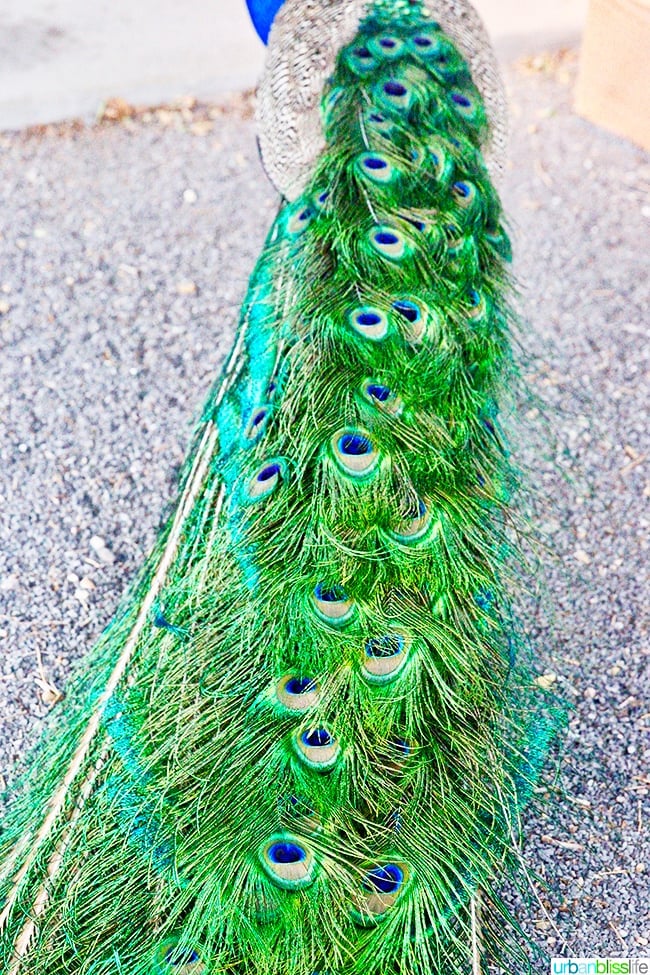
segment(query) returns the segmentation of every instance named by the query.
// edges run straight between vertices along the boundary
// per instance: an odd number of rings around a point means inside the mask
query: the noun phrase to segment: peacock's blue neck
[[[254,26],[259,36],[265,44],[268,42],[268,36],[275,17],[284,0],[246,0],[249,12]]]

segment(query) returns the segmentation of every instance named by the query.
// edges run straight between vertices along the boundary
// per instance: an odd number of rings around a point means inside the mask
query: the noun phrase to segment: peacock
[[[497,964],[520,972],[535,964],[527,938],[501,889],[520,874],[521,813],[533,794],[558,722],[554,703],[532,675],[517,594],[525,570],[517,495],[521,478],[502,419],[517,384],[508,232],[497,190],[505,147],[504,97],[485,30],[467,0],[248,0],[254,23],[269,52],[258,95],[259,152],[282,201],[248,286],[232,351],[205,403],[181,476],[178,502],[149,559],[104,634],[73,677],[12,796],[0,834],[0,959],[5,975],[476,975]]]

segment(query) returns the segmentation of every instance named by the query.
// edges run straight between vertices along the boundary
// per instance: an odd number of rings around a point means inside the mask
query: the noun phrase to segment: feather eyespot
[[[391,227],[380,226],[375,228],[370,232],[369,239],[371,244],[376,252],[382,256],[392,261],[400,261],[407,253],[407,244],[406,239],[400,231]]]
[[[355,602],[349,598],[343,587],[336,585],[329,586],[319,582],[312,593],[313,606],[318,616],[332,626],[343,626],[350,621],[355,612]]]
[[[395,98],[403,98],[407,95],[408,91],[407,87],[400,82],[396,81],[389,81],[384,83],[383,90],[385,94]]]
[[[397,752],[400,757],[405,759],[409,757],[412,751],[412,747],[408,740],[401,738],[393,738],[389,743],[391,747]]]
[[[451,180],[454,169],[454,162],[450,152],[445,143],[437,137],[427,140],[428,153],[433,169],[433,174],[437,182],[447,185]]]
[[[405,766],[413,755],[416,745],[407,739],[399,737],[393,737],[388,740],[384,754],[382,756],[384,769],[392,774],[402,774]]]
[[[441,527],[440,522],[434,520],[430,506],[420,497],[417,501],[417,510],[407,513],[399,527],[389,532],[391,538],[400,544],[406,546],[413,546],[425,541],[428,543],[431,539],[436,537]]]
[[[426,29],[421,29],[411,36],[408,43],[410,50],[426,62],[429,62],[440,48],[442,41],[439,24],[432,23],[427,25]]]
[[[330,192],[328,189],[324,189],[315,193],[313,197],[313,202],[316,208],[322,211],[326,206],[329,200]]]
[[[176,966],[186,965],[190,964],[193,965],[200,961],[199,953],[192,949],[180,953],[171,948],[167,953],[166,958],[167,963]]]
[[[397,314],[401,329],[407,342],[412,344],[416,344],[422,341],[427,331],[427,322],[422,309],[419,304],[411,300],[405,299],[400,299],[393,302],[392,307],[393,311]]]
[[[474,595],[475,604],[484,612],[491,612],[494,606],[495,597],[492,591],[482,586]]]
[[[383,184],[392,182],[399,173],[396,169],[383,154],[375,152],[366,152],[357,157],[356,162],[356,167],[358,172],[364,179],[369,180],[374,183],[381,183]]]
[[[496,252],[504,261],[509,262],[512,260],[512,251],[510,241],[506,233],[499,227],[487,230],[485,234],[485,240]]]
[[[154,971],[156,975],[203,975],[206,969],[199,952],[194,948],[181,947],[181,937],[170,937],[160,944],[155,954]]]
[[[404,42],[397,36],[387,34],[371,38],[368,42],[368,46],[372,53],[384,60],[392,60],[399,57],[402,53],[404,48]]]
[[[407,885],[410,877],[410,871],[406,864],[398,862],[386,862],[368,867],[357,892],[353,895],[353,905],[352,916],[354,921],[362,926],[370,926],[382,920],[395,904]]]
[[[389,387],[377,382],[373,380],[366,380],[362,385],[362,394],[366,400],[378,409],[385,413],[389,413],[395,416],[399,416],[403,410],[403,401]]]
[[[299,759],[310,768],[319,771],[329,771],[337,762],[340,752],[340,746],[329,730],[325,726],[303,730],[298,729],[293,736],[294,749]]]
[[[286,890],[295,890],[303,888],[312,883],[314,879],[316,863],[312,851],[301,841],[289,834],[275,834],[260,847],[259,854],[260,863],[269,878],[279,887]]]
[[[474,184],[466,180],[459,180],[452,185],[452,194],[455,201],[462,209],[470,209],[476,201],[478,194]]]
[[[387,334],[389,325],[387,316],[381,310],[368,306],[363,306],[350,312],[348,316],[348,320],[353,329],[365,338],[375,341],[381,341]]]
[[[396,110],[401,114],[409,110],[413,102],[413,89],[398,77],[394,77],[379,83],[374,90],[376,98],[378,98],[381,104],[391,110]]]
[[[409,642],[405,633],[394,631],[366,641],[362,666],[364,678],[370,683],[377,684],[384,684],[394,680],[406,664]]]
[[[347,474],[355,478],[363,478],[373,474],[379,463],[379,454],[369,436],[363,431],[350,428],[337,432],[331,440],[331,448],[335,459],[339,467]]]
[[[449,97],[452,105],[458,114],[470,122],[476,122],[478,118],[478,107],[473,97],[462,91],[457,89],[452,91]]]
[[[366,891],[376,891],[386,894],[394,894],[399,890],[403,883],[404,879],[404,872],[398,864],[388,864],[375,867],[367,874],[362,885]]]
[[[471,99],[467,96],[459,92],[453,92],[451,97],[454,104],[461,108],[469,108],[473,105]]]
[[[345,57],[345,61],[350,70],[355,74],[359,76],[365,76],[374,70],[377,65],[377,61],[373,53],[367,45],[360,45],[347,50]]]
[[[487,304],[484,296],[477,290],[472,288],[468,291],[467,298],[469,307],[468,316],[475,322],[484,317],[487,309]]]
[[[254,411],[246,430],[246,437],[250,440],[257,440],[262,434],[268,418],[269,412],[268,408],[264,406]]]
[[[390,388],[388,387],[377,384],[370,384],[366,386],[366,393],[374,400],[381,403],[386,403],[391,398],[392,394]]]
[[[444,231],[447,244],[447,256],[452,259],[458,256],[465,244],[465,239],[460,229],[457,225],[449,223],[445,226]]]
[[[294,236],[298,236],[306,230],[315,215],[312,207],[308,205],[299,208],[289,219],[287,223],[287,229],[290,234]]]
[[[292,675],[287,675],[278,682],[275,689],[277,700],[288,710],[297,712],[306,710],[317,705],[320,697],[320,691],[317,683],[312,677],[299,677]]]
[[[430,229],[430,223],[414,214],[407,212],[400,212],[399,217],[406,222],[420,233],[423,233]]]
[[[257,501],[270,495],[278,488],[282,480],[286,477],[287,472],[285,460],[279,458],[266,461],[248,483],[247,494],[250,501]]]
[[[395,126],[392,121],[374,108],[370,108],[365,111],[363,118],[364,128],[368,130],[371,134],[375,134],[379,135],[383,138],[389,138]]]

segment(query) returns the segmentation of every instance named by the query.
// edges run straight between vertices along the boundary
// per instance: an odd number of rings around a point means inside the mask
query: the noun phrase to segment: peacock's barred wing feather
[[[481,152],[490,128],[483,102],[457,47],[417,6],[398,13],[383,1],[341,51],[321,103],[326,146],[300,199],[282,206],[252,278],[233,354],[212,396],[185,470],[181,502],[142,578],[73,686],[59,723],[39,753],[2,835],[0,959],[10,975],[210,975],[218,973],[378,975],[480,971],[486,957],[508,949],[523,966],[525,947],[502,943],[498,919],[507,913],[491,888],[513,863],[519,812],[530,794],[552,730],[539,690],[527,684],[515,656],[521,635],[510,608],[518,564],[510,498],[517,483],[497,414],[513,374],[506,265],[511,253],[500,206]],[[491,912],[479,914],[488,890]]]

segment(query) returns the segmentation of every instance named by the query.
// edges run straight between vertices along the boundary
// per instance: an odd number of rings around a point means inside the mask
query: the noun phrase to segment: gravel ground
[[[73,126],[0,136],[1,259],[0,264],[1,405],[5,426],[1,444],[0,632],[5,650],[0,666],[0,738],[5,776],[37,733],[54,687],[62,687],[71,662],[93,642],[152,542],[162,513],[171,498],[191,421],[231,341],[239,300],[276,204],[256,157],[253,126],[243,102],[225,112],[183,107],[86,129]],[[574,704],[557,784],[566,796],[526,821],[526,862],[546,880],[531,924],[550,953],[650,956],[650,653],[647,630],[648,464],[648,346],[642,310],[650,300],[644,241],[648,241],[650,206],[642,201],[642,184],[650,179],[650,163],[641,151],[573,116],[569,106],[574,59],[568,56],[519,63],[508,71],[513,117],[512,163],[504,194],[516,228],[516,267],[530,330],[524,340],[537,357],[531,376],[533,388],[551,405],[563,473],[537,453],[530,458],[541,493],[555,500],[547,528],[563,564],[550,562],[549,580],[555,617],[549,636],[542,668]]]

